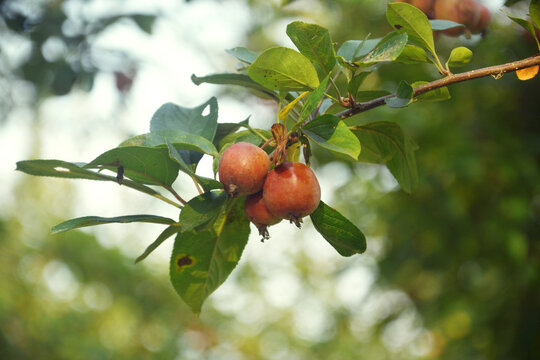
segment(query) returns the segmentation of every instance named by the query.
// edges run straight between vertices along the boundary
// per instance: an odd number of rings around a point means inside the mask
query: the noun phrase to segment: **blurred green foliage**
[[[62,220],[47,213],[46,204],[59,201],[57,192],[44,185],[47,180],[26,178],[16,186],[17,206],[5,212],[0,224],[0,359],[121,359],[126,358],[179,359],[536,359],[540,357],[540,129],[539,79],[520,83],[512,73],[499,79],[485,78],[451,86],[452,99],[446,102],[413,104],[405,109],[379,108],[349,119],[350,125],[378,120],[397,121],[421,146],[417,154],[420,183],[410,196],[401,191],[382,167],[334,162],[324,149],[314,148],[319,169],[337,169],[352,175],[336,191],[333,205],[367,231],[368,252],[350,259],[341,259],[328,248],[320,254],[308,239],[300,239],[283,253],[273,255],[265,243],[266,262],[242,261],[226,287],[211,297],[201,319],[194,318],[176,296],[165,273],[155,272],[116,250],[103,248],[93,236],[77,231],[54,236],[43,235],[50,226]],[[61,1],[45,2],[28,13],[12,12],[13,0],[0,2],[3,23],[0,33],[21,36],[32,43],[32,55],[12,68],[2,67],[4,75],[33,83],[38,98],[66,93],[77,83],[104,69],[82,62],[87,36],[104,28],[116,15],[87,24],[88,33],[67,35],[60,29],[66,18]],[[390,30],[384,15],[385,1],[317,1],[307,8],[301,0],[286,5],[258,0],[250,0],[254,20],[246,46],[259,52],[276,41],[270,31],[276,23],[304,17],[328,27],[335,42],[381,36]],[[515,27],[494,19],[486,38],[454,39],[441,36],[435,44],[443,57],[456,45],[467,45],[475,54],[465,70],[512,61],[536,53],[535,44]],[[428,66],[391,64],[367,78],[363,88],[394,91],[399,81],[433,80],[438,76]],[[50,37],[60,38],[77,56],[62,55],[53,61],[46,60],[39,50]],[[291,284],[291,293],[272,293],[272,282]],[[66,199],[70,187],[62,189]],[[306,238],[311,234],[305,225]]]
[[[34,85],[37,100],[51,96],[68,94],[74,87],[88,91],[92,89],[96,72],[115,72],[118,90],[122,91],[128,88],[133,80],[137,65],[136,60],[131,58],[124,51],[104,51],[107,53],[95,54],[97,50],[94,46],[96,39],[110,27],[121,21],[133,21],[140,30],[150,34],[155,19],[154,15],[131,13],[127,14],[118,9],[118,13],[112,13],[99,17],[88,16],[73,9],[71,1],[46,1],[40,2],[25,0],[2,0],[0,4],[0,30],[3,35],[5,50],[10,47],[23,48],[23,56],[18,55],[14,60],[9,51],[0,51],[0,84],[6,87],[0,99],[0,119],[4,119],[6,114],[17,104],[19,94],[9,86],[15,82],[28,82]]]

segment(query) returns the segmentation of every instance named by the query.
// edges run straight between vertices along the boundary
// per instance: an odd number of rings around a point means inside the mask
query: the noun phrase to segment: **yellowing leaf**
[[[518,79],[524,81],[529,80],[533,78],[538,74],[539,70],[539,64],[534,66],[518,70],[516,72]]]
[[[278,116],[281,121],[285,121],[288,116],[288,115],[292,108],[296,105],[298,101],[309,93],[310,92],[304,92],[286,106],[282,109],[279,112]]]
[[[287,161],[298,162],[299,160],[300,153],[300,149],[301,143],[299,142],[293,144],[286,149],[287,159]]]

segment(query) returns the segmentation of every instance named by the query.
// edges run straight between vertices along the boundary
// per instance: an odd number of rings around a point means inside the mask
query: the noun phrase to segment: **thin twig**
[[[160,194],[152,194],[152,196],[161,200],[169,204],[181,209],[182,207],[183,209],[183,205],[178,204],[175,202],[167,198]]]
[[[199,193],[199,194],[203,194],[203,191],[195,177],[192,175],[190,176],[194,183],[196,188]]]
[[[488,76],[492,76],[498,79],[505,73],[512,72],[540,64],[540,55],[536,55],[525,59],[504,64],[474,70],[462,73],[450,75],[446,77],[414,88],[414,97],[419,95],[442,87],[461,82]],[[386,100],[396,96],[394,93],[386,96],[381,97],[365,102],[358,103],[353,107],[336,114],[339,118],[344,119],[369,110],[386,104]]]
[[[187,203],[172,187],[164,184],[161,185],[167,190],[179,201],[184,205]]]

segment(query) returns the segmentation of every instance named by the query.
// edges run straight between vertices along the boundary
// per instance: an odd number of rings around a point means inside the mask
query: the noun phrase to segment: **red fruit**
[[[453,21],[465,25],[467,30],[473,33],[479,33],[485,30],[491,19],[491,14],[488,8],[481,4],[473,0],[440,0],[435,2],[434,9],[434,17],[437,19],[444,19]],[[456,36],[465,32],[465,28],[455,28],[443,31],[446,35]]]
[[[244,142],[239,142],[228,147],[222,155],[219,165],[219,177],[224,186],[225,190],[232,196],[240,196],[249,195],[260,191],[263,186],[270,167],[270,163],[269,158],[266,152],[260,148],[252,144]]]
[[[473,6],[473,0],[448,0],[440,1],[440,0],[435,2],[434,9],[434,19],[440,19],[449,20],[465,25],[468,17],[466,9]],[[457,36],[461,34],[465,31],[465,27],[458,27],[442,31],[446,34],[452,36]]]
[[[244,207],[245,213],[249,219],[258,229],[260,234],[263,238],[263,240],[270,238],[267,230],[267,226],[273,225],[278,223],[282,220],[269,212],[264,202],[262,192],[260,192],[255,194],[249,195],[246,199]]]
[[[263,190],[263,199],[269,211],[277,217],[287,219],[299,226],[301,218],[314,212],[319,205],[321,193],[320,186],[316,177],[312,170],[304,164],[296,162],[285,162],[272,170],[268,175],[265,182]]]
[[[491,19],[491,14],[488,8],[481,4],[477,4],[474,18],[471,21],[468,26],[469,30],[474,34],[483,32],[485,30]]]
[[[432,9],[433,9],[434,1],[436,0],[396,0],[396,2],[404,2],[412,5],[419,9],[423,12],[430,17]]]

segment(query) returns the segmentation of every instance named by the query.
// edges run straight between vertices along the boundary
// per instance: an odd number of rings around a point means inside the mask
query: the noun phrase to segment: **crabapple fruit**
[[[259,234],[263,237],[262,240],[268,239],[269,235],[267,229],[268,226],[273,225],[279,223],[282,219],[269,212],[264,202],[262,192],[259,192],[248,196],[245,201],[244,208],[246,217],[256,226],[259,231]]]
[[[398,2],[404,2],[410,4],[414,6],[423,12],[430,17],[430,14],[433,8],[434,2],[436,0],[395,0]]]
[[[321,194],[320,186],[316,177],[312,170],[304,164],[297,162],[285,162],[271,170],[266,179],[263,189],[263,198],[267,208],[274,215],[280,218],[287,219],[299,226],[302,218],[314,212],[319,205]]]
[[[270,168],[270,161],[266,152],[260,148],[250,143],[240,142],[229,146],[223,153],[219,163],[219,178],[226,192],[233,196],[240,196],[249,195],[258,192],[262,189],[266,177]]]
[[[468,4],[461,6],[457,0],[446,0],[444,1],[436,1],[433,10],[435,19],[439,19],[450,20],[460,24],[466,25],[466,21],[468,20],[468,16],[466,11],[463,11],[468,7],[472,7],[472,0],[462,0]],[[450,36],[457,36],[461,34],[466,30],[462,27],[458,27],[441,31]]]
[[[443,1],[436,1],[434,7],[434,17],[437,19],[444,19],[453,21],[464,25],[469,32],[474,33],[479,33],[484,31],[491,19],[491,14],[488,8],[484,6],[484,5],[473,0],[447,0]],[[446,34],[452,36],[456,36],[465,32],[465,28],[461,27],[446,30],[442,31]]]
[[[468,25],[469,30],[474,34],[483,32],[491,21],[491,13],[487,7],[482,4],[477,4],[474,18],[471,21]]]

